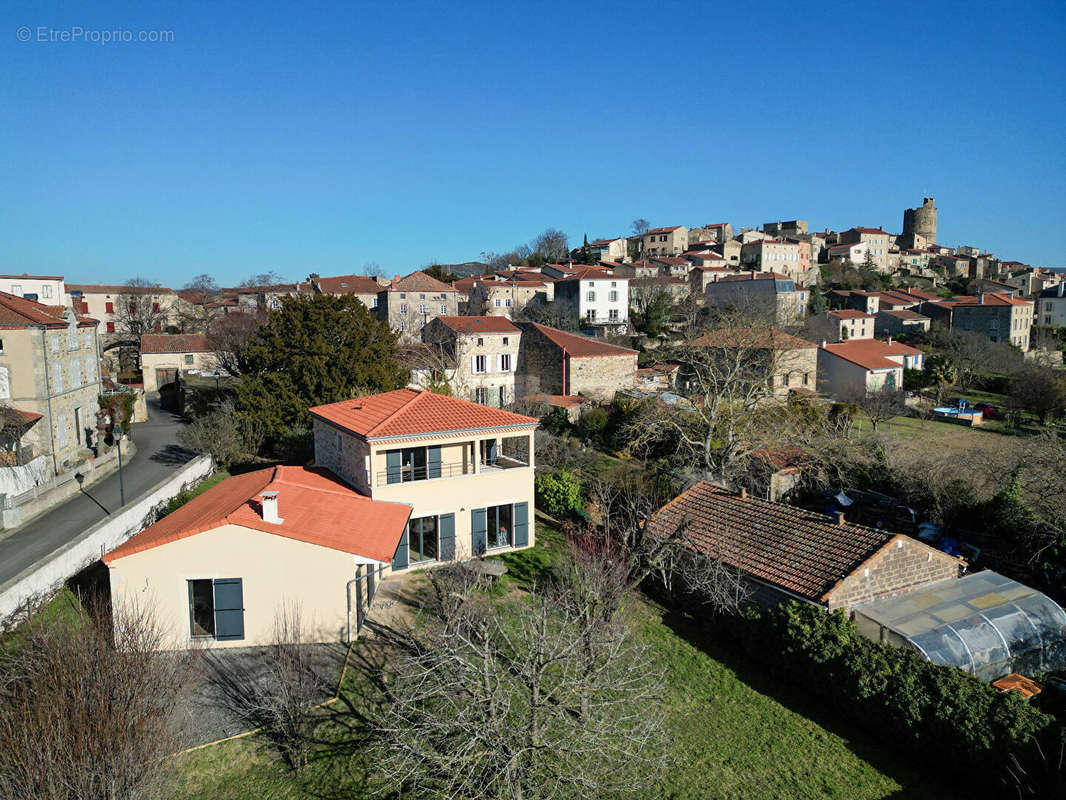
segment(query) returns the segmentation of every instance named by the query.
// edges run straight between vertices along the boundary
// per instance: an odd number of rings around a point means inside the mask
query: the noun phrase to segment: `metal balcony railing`
[[[429,465],[404,465],[397,469],[377,471],[374,486],[380,486],[441,478],[448,478],[474,474],[473,464],[460,462]],[[482,461],[478,472],[490,472],[529,466],[526,462],[513,457],[501,455],[491,462]]]

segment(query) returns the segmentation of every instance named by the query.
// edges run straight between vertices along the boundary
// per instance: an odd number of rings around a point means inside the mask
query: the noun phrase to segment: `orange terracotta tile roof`
[[[412,508],[404,504],[371,500],[350,488],[326,470],[306,467],[277,466],[228,478],[187,503],[105,555],[102,560],[107,563],[229,524],[235,525],[381,561],[392,559]],[[259,498],[264,491],[278,491],[279,525],[262,520]]]
[[[830,353],[867,369],[881,369],[898,368],[902,366],[901,362],[892,361],[888,356],[906,356],[921,355],[922,351],[898,342],[887,343],[874,339],[855,339],[843,342],[826,344],[823,349]]]
[[[927,320],[928,318],[919,313],[909,309],[902,309],[898,310],[889,310],[879,311],[878,315],[885,315],[900,319]]]
[[[311,408],[310,414],[368,439],[403,437],[445,432],[495,428],[527,428],[540,424],[538,419],[422,390],[402,389],[393,391]]]
[[[657,512],[651,523],[653,532],[663,536],[671,535],[683,526],[688,545],[694,550],[722,561],[756,578],[811,601],[823,602],[836,585],[899,535],[847,522],[841,525],[832,517],[796,507],[739,495],[702,481],[677,497]]]
[[[788,276],[780,273],[772,272],[757,272],[746,271],[733,275],[722,278],[720,282],[728,282],[758,280],[793,280]]]
[[[210,352],[212,348],[206,334],[142,334],[141,339],[141,354],[183,353],[200,352]]]
[[[1032,301],[1009,297],[1005,295],[997,293],[984,293],[977,296],[956,296],[947,301],[956,305],[969,306],[1033,306]]]
[[[533,322],[521,322],[517,325],[524,330],[534,330],[540,333],[555,345],[565,350],[569,356],[578,358],[585,357],[620,356],[637,356],[637,351],[600,341]]]
[[[520,334],[521,330],[505,317],[499,316],[441,316],[437,318],[442,324],[459,333],[505,333]]]
[[[534,394],[528,396],[529,400],[547,405],[553,407],[567,409],[579,406],[590,401],[586,398],[580,396],[566,395]]]
[[[650,229],[646,231],[644,235],[653,234],[658,234],[671,232],[679,229],[683,226],[670,226],[666,227],[659,227]]]
[[[830,316],[841,319],[857,319],[861,318],[866,319],[872,319],[873,315],[860,311],[852,309],[840,309],[827,312]]]

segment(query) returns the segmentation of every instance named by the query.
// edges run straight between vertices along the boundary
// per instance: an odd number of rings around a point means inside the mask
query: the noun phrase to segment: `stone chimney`
[[[284,520],[279,517],[278,508],[278,491],[264,491],[262,494],[262,517],[264,521],[273,524],[281,524]]]

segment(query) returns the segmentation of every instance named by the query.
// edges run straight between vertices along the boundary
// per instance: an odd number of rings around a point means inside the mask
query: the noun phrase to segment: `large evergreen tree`
[[[238,384],[236,414],[246,435],[281,454],[303,455],[310,442],[309,407],[344,400],[362,393],[393,390],[404,385],[404,376],[395,356],[396,336],[354,296],[313,295],[283,298],[282,308],[270,312],[266,324],[255,334],[246,351],[247,367]]]

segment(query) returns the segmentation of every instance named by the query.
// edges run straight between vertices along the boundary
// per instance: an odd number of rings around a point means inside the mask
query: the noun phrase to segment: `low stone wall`
[[[159,507],[213,472],[213,460],[208,456],[200,456],[159,483],[135,501],[84,531],[71,541],[0,587],[0,618],[7,617],[28,600],[54,591],[65,581],[99,559],[102,555],[141,531],[156,520]]]

